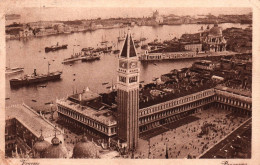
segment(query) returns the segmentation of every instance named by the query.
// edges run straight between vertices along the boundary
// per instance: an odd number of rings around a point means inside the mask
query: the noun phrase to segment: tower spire
[[[120,55],[120,58],[126,58],[137,57],[136,49],[134,43],[132,39],[132,37],[130,29],[128,29],[128,32],[126,37],[124,41],[123,47]]]
[[[134,151],[135,148],[137,148],[138,136],[138,121],[139,99],[139,76],[138,59],[136,51],[133,40],[131,34],[129,29],[123,45],[121,53],[119,56],[118,80],[117,86],[118,104],[118,124],[117,122],[118,129],[118,137],[120,140],[120,142],[126,143],[128,151]]]

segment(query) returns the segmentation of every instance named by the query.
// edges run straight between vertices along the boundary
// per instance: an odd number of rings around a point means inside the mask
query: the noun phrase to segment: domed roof
[[[209,35],[216,36],[221,36],[222,34],[222,30],[220,26],[219,28],[217,24],[214,24],[214,28],[213,26],[209,31]]]
[[[34,144],[33,149],[37,152],[42,152],[46,150],[51,144],[49,142],[45,141],[42,135],[38,138],[38,141]]]
[[[44,158],[67,158],[68,155],[66,147],[62,144],[60,144],[60,140],[56,137],[56,134],[55,136],[52,140],[51,143],[52,141],[52,145],[47,148],[43,155]]]
[[[60,142],[58,138],[55,136],[51,141],[53,145],[59,145]]]
[[[68,154],[67,155],[67,150],[65,146],[61,144],[57,145],[52,145],[49,147],[47,149],[44,153],[43,157],[46,158],[67,158]]]
[[[37,142],[34,144],[33,149],[34,150],[37,152],[42,152],[46,150],[51,144],[49,142],[45,141],[43,136],[42,133],[42,128],[41,131],[40,129],[41,133],[40,137],[39,137]]]
[[[74,148],[73,151],[73,158],[98,158],[99,156],[99,151],[98,147],[93,143],[95,142],[88,141],[86,137],[84,135],[81,141],[82,142],[77,143]]]

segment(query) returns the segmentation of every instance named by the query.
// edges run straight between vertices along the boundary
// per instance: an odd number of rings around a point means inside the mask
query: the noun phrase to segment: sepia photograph
[[[253,119],[253,86],[256,92],[258,87],[253,85],[253,55],[253,47],[254,13],[253,7],[248,6],[202,7],[197,6],[181,7],[172,5],[162,6],[117,5],[113,6],[92,5],[97,2],[91,1],[92,6],[85,5],[65,6],[56,2],[33,4],[5,9],[3,15],[3,36],[1,43],[3,61],[2,78],[3,106],[1,110],[3,143],[4,150],[1,149],[1,157],[7,165],[13,160],[19,160],[17,164],[42,164],[40,160],[57,159],[76,160],[85,159],[155,159],[185,160],[183,159],[218,160],[216,164],[246,163],[253,158],[252,141]],[[113,3],[123,4],[123,2],[114,0]]]

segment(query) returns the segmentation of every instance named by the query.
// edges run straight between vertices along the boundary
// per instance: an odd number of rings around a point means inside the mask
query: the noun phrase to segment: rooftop
[[[215,87],[217,88],[215,89],[218,89],[224,91],[225,91],[239,95],[240,95],[252,98],[252,91],[241,89],[243,88],[239,89],[236,89],[220,85],[219,85]]]
[[[42,135],[46,138],[52,136],[54,136],[55,133],[54,132],[55,126],[53,125],[42,116],[40,115],[29,107],[27,105],[23,104],[24,105],[14,105],[6,108],[5,115],[6,120],[14,118],[20,122],[22,124],[35,135],[40,138],[41,132],[40,130],[42,129]],[[57,134],[61,134],[61,131],[57,129]]]
[[[93,92],[87,88],[87,89],[83,91],[85,92],[75,94],[70,96],[70,98],[78,100],[87,101],[89,101],[95,99],[95,98],[100,97],[100,95],[94,92]]]
[[[57,100],[57,104],[59,104],[68,107],[73,110],[84,115],[85,116],[89,117],[96,120],[97,121],[106,125],[115,125],[117,123],[116,119],[113,115],[113,112],[111,110],[107,109],[103,109],[98,111],[92,108],[87,106],[83,106],[74,102],[71,101],[67,99],[59,99],[61,100]]]
[[[139,105],[140,109],[144,108],[157,104],[174,99],[181,97],[208,89],[215,87],[215,84],[210,82],[208,83],[204,83],[203,85],[199,86],[197,86],[193,84],[186,84],[183,82],[181,83],[177,83],[180,85],[179,86],[175,84],[169,84],[155,85],[145,89],[145,88],[140,92],[142,93],[140,97],[141,99],[139,103]]]

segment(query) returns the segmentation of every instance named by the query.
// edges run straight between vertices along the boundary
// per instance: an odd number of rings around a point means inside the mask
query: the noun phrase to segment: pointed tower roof
[[[128,32],[128,33],[125,39],[124,43],[120,56],[120,58],[128,58],[137,57],[137,54],[135,48],[134,43],[132,39],[132,36],[129,29]]]

